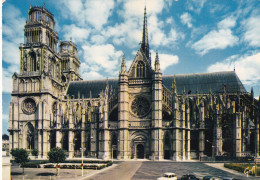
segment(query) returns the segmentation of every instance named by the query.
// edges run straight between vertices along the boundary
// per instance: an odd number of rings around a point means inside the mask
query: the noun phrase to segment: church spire
[[[144,9],[144,13],[143,28],[143,33],[142,38],[141,47],[147,58],[149,59],[149,48],[148,37],[147,22],[146,9],[146,5]]]

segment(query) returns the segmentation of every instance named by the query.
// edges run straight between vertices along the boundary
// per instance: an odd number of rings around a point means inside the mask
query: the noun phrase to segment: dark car
[[[203,180],[222,180],[220,178],[211,176],[205,176],[204,175]]]
[[[196,175],[189,174],[187,175],[183,175],[181,178],[181,180],[198,180],[200,179],[195,176]]]

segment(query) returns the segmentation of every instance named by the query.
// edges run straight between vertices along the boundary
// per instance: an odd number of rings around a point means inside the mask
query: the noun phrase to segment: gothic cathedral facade
[[[70,41],[63,41],[58,44],[58,36],[54,29],[55,22],[52,13],[44,7],[30,7],[28,20],[25,25],[24,31],[25,43],[20,45],[20,73],[13,73],[13,88],[9,116],[10,148],[23,148],[30,151],[37,148],[39,152],[38,159],[47,159],[47,153],[51,148],[58,147],[63,148],[70,158],[81,156],[80,150],[84,148],[84,156],[105,159],[115,158],[120,159],[127,159],[144,158],[154,160],[170,159],[175,160],[182,160],[197,159],[204,156],[211,157],[222,156],[235,157],[255,156],[259,155],[259,101],[253,98],[253,91],[248,93],[234,71],[196,74],[172,75],[163,75],[160,69],[160,62],[158,53],[156,53],[154,68],[152,68],[149,48],[146,10],[144,14],[142,42],[129,70],[126,69],[124,56],[122,57],[121,68],[118,79],[96,80],[83,80],[79,74],[80,60],[77,54],[77,45]]]

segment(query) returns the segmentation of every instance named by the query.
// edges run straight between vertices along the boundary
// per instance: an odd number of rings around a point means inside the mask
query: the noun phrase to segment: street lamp
[[[82,159],[82,165],[81,163],[82,169],[82,177],[83,175],[83,152],[87,149],[85,148],[80,148],[81,152],[82,157],[81,155]]]
[[[94,139],[93,136],[90,137],[91,141],[90,146],[91,146],[90,150],[91,152],[91,156],[93,156],[92,149],[92,140]]]
[[[214,158],[214,151],[215,147],[212,142],[211,142],[208,140],[205,141],[209,143],[212,145],[212,158]]]

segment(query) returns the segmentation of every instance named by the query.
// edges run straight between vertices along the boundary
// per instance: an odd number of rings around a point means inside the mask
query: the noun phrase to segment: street
[[[12,166],[12,176],[13,180],[20,179],[60,179],[67,179],[90,180],[139,180],[144,179],[155,180],[166,172],[172,172],[176,173],[179,179],[182,175],[189,174],[193,174],[202,179],[203,176],[210,175],[218,177],[231,177],[243,180],[250,179],[260,179],[252,176],[247,177],[243,174],[232,170],[227,169],[223,167],[223,163],[214,163],[192,162],[186,162],[164,161],[133,160],[129,161],[115,161],[113,166],[100,170],[84,170],[84,175],[82,178],[80,169],[61,169],[59,177],[55,175],[55,169],[31,168],[25,168],[25,175],[22,174],[22,169],[17,166]]]

